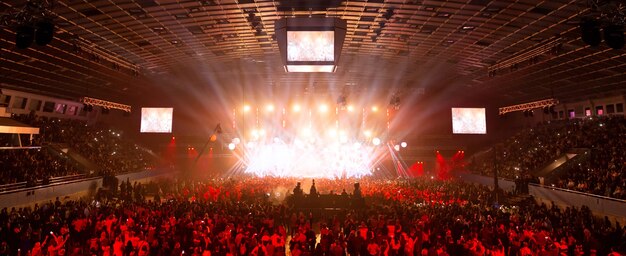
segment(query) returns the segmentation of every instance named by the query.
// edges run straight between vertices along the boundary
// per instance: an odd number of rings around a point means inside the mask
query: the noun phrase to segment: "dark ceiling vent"
[[[539,14],[543,15],[547,15],[549,14],[554,10],[545,7],[539,6],[537,6],[533,8],[528,12],[533,13]]]
[[[491,0],[472,0],[468,3],[471,5],[484,6],[486,6],[492,2]]]
[[[372,22],[374,21],[376,17],[372,16],[361,16],[360,20],[358,21],[367,22]]]
[[[103,12],[95,8],[89,8],[87,9],[81,10],[80,12],[84,15],[88,17],[90,17],[103,14]]]
[[[486,47],[491,45],[491,43],[483,40],[480,40],[476,42],[475,45]]]
[[[193,34],[195,35],[200,34],[204,34],[204,32],[201,26],[195,25],[196,26],[191,26],[187,27],[188,31],[189,31]]]
[[[143,47],[151,45],[151,43],[145,40],[143,40],[135,42],[136,45],[140,47]]]
[[[136,1],[141,7],[146,8],[151,7],[158,6],[158,3],[156,1],[152,0],[136,0]]]
[[[200,1],[201,5],[206,6],[216,6],[217,4],[215,0],[202,0]]]

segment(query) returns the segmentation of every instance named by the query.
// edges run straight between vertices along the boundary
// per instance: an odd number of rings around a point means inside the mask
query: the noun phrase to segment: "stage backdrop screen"
[[[287,61],[334,61],[334,31],[287,31]]]
[[[141,115],[141,121],[140,132],[145,133],[172,133],[173,108],[142,108]]]
[[[486,123],[486,119],[485,108],[452,108],[452,118],[453,134],[487,134]]]

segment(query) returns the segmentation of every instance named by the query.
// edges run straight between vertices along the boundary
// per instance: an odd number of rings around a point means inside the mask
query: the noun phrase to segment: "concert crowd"
[[[539,177],[532,177],[531,172],[547,165],[552,160],[569,152],[580,154],[589,154],[588,158],[572,166],[568,172],[555,174],[557,177],[540,177],[547,180],[554,180],[549,185],[553,184],[558,187],[610,197],[621,199],[626,199],[626,170],[626,137],[626,119],[622,116],[606,116],[560,121],[552,121],[523,131],[495,147],[481,157],[476,158],[471,167],[473,171],[486,175],[492,176],[494,168],[498,168],[498,176],[511,179],[517,179],[524,178],[536,183],[540,183]],[[495,149],[496,162],[493,157]]]
[[[66,201],[61,199],[29,208],[0,210],[0,254],[6,255],[252,255],[520,255],[618,255],[626,249],[624,231],[620,224],[592,216],[588,208],[559,208],[553,205],[537,204],[531,198],[514,205],[507,205],[506,200],[496,201],[490,189],[458,181],[416,180],[358,180],[363,192],[354,195],[352,190],[342,195],[349,198],[362,197],[368,202],[366,208],[324,209],[295,208],[287,203],[284,196],[289,193],[297,180],[291,179],[246,177],[239,179],[213,179],[200,182],[167,180],[145,184],[122,182],[118,198],[108,199],[98,198],[92,201]],[[316,180],[314,194],[304,186],[304,197],[319,197],[352,187],[353,180]]]

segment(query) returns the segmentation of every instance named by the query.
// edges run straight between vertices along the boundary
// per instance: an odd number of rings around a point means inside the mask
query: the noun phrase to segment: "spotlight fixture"
[[[599,24],[595,19],[591,18],[586,18],[581,21],[580,26],[582,36],[581,36],[583,41],[587,44],[593,47],[597,47],[600,44],[601,40],[600,28]]]
[[[383,15],[383,16],[386,20],[390,20],[394,14],[394,10],[393,8],[389,8]]]
[[[35,35],[35,41],[37,45],[41,46],[45,46],[51,42],[53,38],[54,34],[54,25],[51,20],[41,20],[37,25],[37,27]]]
[[[20,49],[25,49],[31,46],[35,36],[35,30],[32,26],[24,25],[19,27],[18,26],[16,33],[16,38],[15,43],[17,48]]]
[[[623,48],[624,46],[624,26],[622,25],[613,24],[605,27],[603,31],[604,33],[604,40],[607,45],[613,49],[618,50]]]

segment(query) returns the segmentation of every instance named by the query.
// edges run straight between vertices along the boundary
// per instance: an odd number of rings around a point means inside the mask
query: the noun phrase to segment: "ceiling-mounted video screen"
[[[335,46],[334,43],[335,31],[287,31],[287,61],[328,61],[330,62],[334,61],[334,50]]]

